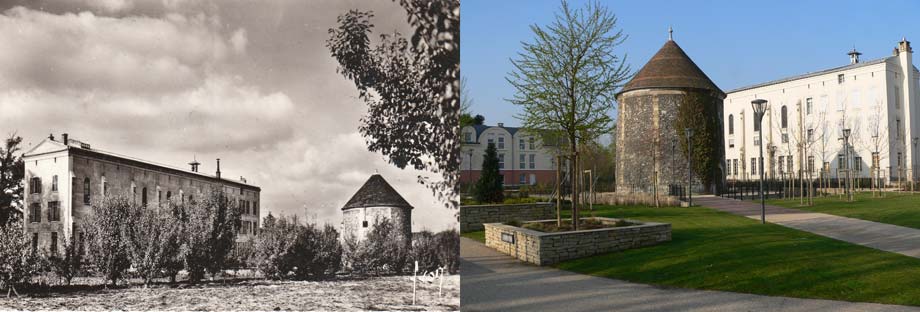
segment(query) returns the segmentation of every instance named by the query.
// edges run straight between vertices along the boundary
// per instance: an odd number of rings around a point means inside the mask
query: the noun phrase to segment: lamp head
[[[848,138],[850,135],[850,133],[851,129],[847,128],[842,130],[842,135],[843,133],[844,138]]]
[[[688,127],[688,128],[683,129],[685,130],[685,134],[688,138],[692,136],[694,131],[693,129]]]
[[[766,105],[767,101],[763,99],[756,99],[751,102],[754,112],[759,115],[763,115],[766,109]]]

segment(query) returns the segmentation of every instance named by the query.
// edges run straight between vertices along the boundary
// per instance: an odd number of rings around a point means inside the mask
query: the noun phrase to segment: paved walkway
[[[481,243],[461,237],[461,308],[465,311],[920,311],[920,308],[903,306],[766,296],[717,291],[664,288],[574,273],[547,267],[539,267],[526,264],[486,247]]]
[[[766,220],[769,222],[812,233],[885,251],[893,252],[920,259],[920,229],[911,228],[876,222],[825,214],[767,205],[766,210]],[[758,220],[761,218],[761,207],[760,202],[744,201],[713,196],[694,197],[694,204],[724,211]]]

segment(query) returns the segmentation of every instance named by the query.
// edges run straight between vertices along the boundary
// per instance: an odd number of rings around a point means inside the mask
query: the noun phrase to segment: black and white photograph
[[[460,309],[459,159],[460,75],[460,0],[316,0],[302,1],[76,0],[0,1],[0,291],[0,310],[395,310],[452,311]]]

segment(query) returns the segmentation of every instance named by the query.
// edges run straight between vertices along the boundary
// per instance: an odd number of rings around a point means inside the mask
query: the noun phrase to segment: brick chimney
[[[63,142],[66,145],[70,144],[69,143],[68,134],[66,133],[64,133],[62,134]]]

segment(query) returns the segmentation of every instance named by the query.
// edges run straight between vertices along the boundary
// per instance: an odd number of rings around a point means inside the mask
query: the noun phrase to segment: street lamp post
[[[694,132],[692,128],[687,127],[685,130],[685,134],[687,138],[687,142],[688,154],[687,156],[688,160],[688,189],[687,187],[688,193],[688,207],[692,207],[692,171],[691,167],[692,159],[692,147],[691,138]]]
[[[766,108],[767,101],[762,99],[756,99],[751,102],[753,110],[755,114],[755,121],[757,124],[759,139],[759,148],[760,156],[759,160],[760,182],[760,189],[762,212],[761,218],[762,224],[765,224],[765,205],[764,182],[763,149],[762,133],[763,131],[761,124]]]
[[[473,150],[471,147],[468,151],[469,158],[469,165],[468,182],[469,184],[468,189],[468,193],[472,194],[473,188],[472,174],[473,154]]]
[[[850,166],[849,149],[848,140],[851,132],[852,131],[848,128],[842,130],[844,140],[845,156],[845,184],[847,200],[852,202],[850,187]]]

